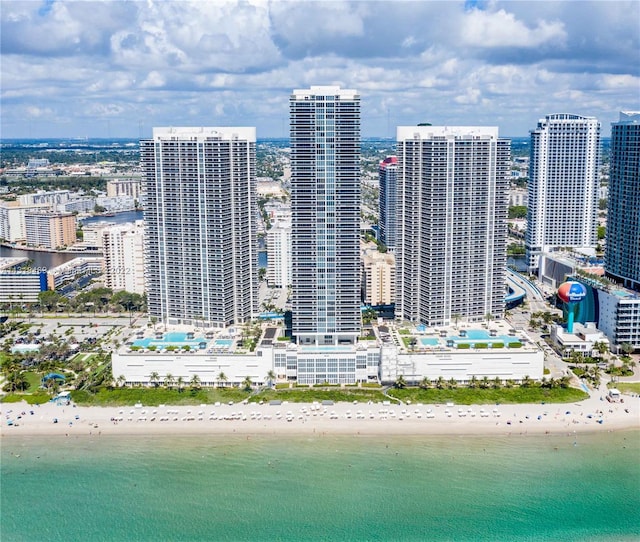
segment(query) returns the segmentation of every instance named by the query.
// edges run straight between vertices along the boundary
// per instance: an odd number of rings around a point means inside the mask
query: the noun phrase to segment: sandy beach
[[[25,403],[1,404],[1,435],[3,439],[15,436],[144,435],[265,434],[288,435],[322,434],[331,435],[477,435],[538,434],[615,431],[640,428],[640,398],[624,394],[622,403],[609,403],[602,393],[580,402],[563,404],[444,405],[361,403],[340,403],[325,405],[320,403],[244,404],[225,404],[190,406],[87,407],[49,403],[38,406]]]

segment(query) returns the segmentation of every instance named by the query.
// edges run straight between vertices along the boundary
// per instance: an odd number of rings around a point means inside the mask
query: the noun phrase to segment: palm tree
[[[623,342],[620,347],[622,351],[627,357],[632,353],[633,353],[634,349],[633,345],[627,342]]]
[[[157,388],[159,384],[159,376],[158,372],[154,371],[150,374],[149,379],[149,381],[153,386]]]
[[[439,389],[444,389],[445,385],[445,382],[443,377],[441,376],[439,376],[436,382],[436,388]]]
[[[243,380],[242,384],[245,391],[247,391],[247,392],[252,390],[252,384],[253,384],[251,379],[250,376],[248,376]]]
[[[396,380],[394,384],[394,387],[398,389],[404,389],[406,386],[406,382],[403,376],[404,375],[399,375]]]
[[[521,387],[526,388],[530,387],[532,382],[529,376],[527,375],[525,375],[521,382]]]
[[[454,321],[456,329],[457,329],[458,323],[461,317],[462,316],[458,313],[454,313],[451,317]]]
[[[500,389],[502,385],[502,383],[499,377],[496,376],[493,381],[493,388],[496,389]]]
[[[469,382],[469,383],[468,387],[471,389],[475,389],[478,385],[478,380],[476,376],[474,375],[473,375]]]
[[[485,319],[487,323],[487,327],[489,325],[492,320],[494,320],[494,316],[490,313],[488,313],[485,315]]]
[[[448,389],[452,389],[450,390],[456,389],[458,384],[455,378],[451,377],[447,383],[447,384]]]
[[[488,389],[490,386],[489,380],[487,376],[484,376],[481,381],[480,383],[480,387],[483,389]]]
[[[430,385],[430,379],[426,376],[420,381],[419,386],[422,389],[428,389]]]
[[[178,389],[179,392],[182,392],[182,389],[184,385],[184,378],[181,376],[179,376],[176,381],[176,382]]]
[[[190,380],[190,385],[192,390],[196,390],[200,389],[201,385],[201,380],[198,375],[194,374]]]
[[[608,345],[604,342],[602,341],[598,341],[593,344],[592,350],[597,352],[600,356],[604,356],[609,350]]]
[[[218,376],[219,386],[220,387],[224,387],[224,383],[225,385],[227,381],[227,377],[225,373],[221,371]]]
[[[9,391],[24,391],[29,387],[29,383],[24,375],[21,371],[14,371],[10,373],[7,379],[7,386]]]
[[[164,385],[169,389],[171,389],[173,386],[174,382],[174,378],[172,374],[171,373],[167,373],[165,376],[164,381]]]
[[[273,370],[269,370],[266,376],[267,376],[267,378],[268,386],[271,387],[273,386],[273,382],[276,378],[276,375],[274,371]]]

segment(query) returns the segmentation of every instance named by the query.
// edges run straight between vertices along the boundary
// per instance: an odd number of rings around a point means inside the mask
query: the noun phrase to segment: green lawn
[[[640,394],[640,383],[636,382],[618,382],[614,384],[610,383],[608,385],[609,388],[615,388],[624,393],[635,393]]]
[[[71,391],[72,398],[77,404],[85,406],[118,406],[133,405],[138,402],[146,406],[157,406],[161,404],[182,405],[212,404],[216,402],[240,402],[248,397],[249,393],[236,389],[201,389],[196,391],[186,388],[181,391],[159,387],[160,388],[116,388],[112,389],[102,388],[96,393],[92,394],[86,391]]]
[[[433,404],[451,402],[458,404],[464,404],[529,403],[538,403],[542,402],[555,403],[565,403],[583,400],[587,398],[589,394],[574,388],[565,388],[545,389],[538,387],[523,388],[479,389],[462,388],[450,390],[410,388],[389,390],[389,395],[397,398],[405,402],[409,400],[415,403]]]
[[[37,392],[33,394],[20,394],[12,393],[8,394],[1,399],[0,402],[5,403],[14,403],[19,402],[24,400],[29,404],[41,404],[46,403],[52,398],[49,394],[45,392]]]
[[[41,383],[41,376],[34,372],[28,371],[23,374],[29,383],[29,387],[26,391],[29,393],[33,393],[37,391],[40,387]]]
[[[352,402],[356,400],[360,402],[365,402],[369,401],[380,402],[387,399],[380,390],[372,389],[353,388],[341,389],[319,389],[315,388],[303,389],[294,389],[274,390],[265,390],[251,397],[250,402],[277,400],[293,402],[308,402],[328,400],[336,402]]]

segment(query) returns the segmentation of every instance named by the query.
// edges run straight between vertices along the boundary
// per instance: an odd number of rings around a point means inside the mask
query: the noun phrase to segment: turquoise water
[[[171,345],[180,347],[188,345],[193,348],[199,348],[201,343],[209,343],[205,338],[197,337],[191,339],[187,339],[187,332],[169,332],[164,335],[163,338],[151,338],[137,339],[132,341],[132,345],[147,348],[150,346],[163,347]]]
[[[489,333],[483,330],[470,330],[466,331],[466,336],[470,339],[487,339],[490,337]]]
[[[436,346],[440,344],[440,343],[439,339],[435,338],[421,338],[420,341],[422,345],[427,346]]]
[[[33,345],[29,344],[31,345],[16,345],[11,347],[11,352],[14,353],[18,352],[19,353],[38,351],[40,348],[40,346],[36,344],[37,345]]]
[[[152,437],[18,438],[4,439],[1,454],[1,510],[0,537],[3,542],[20,541],[333,541],[614,541],[637,540],[640,535],[640,432],[591,435],[486,437],[250,437]]]
[[[229,347],[233,345],[233,340],[231,339],[216,339],[214,342],[215,345],[220,346]]]

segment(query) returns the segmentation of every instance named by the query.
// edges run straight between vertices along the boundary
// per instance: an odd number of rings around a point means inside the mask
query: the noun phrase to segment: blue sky
[[[498,125],[502,136],[525,136],[544,115],[563,112],[596,116],[602,123],[605,137],[620,110],[640,110],[640,2],[600,2],[392,1],[159,1],[23,1],[1,0],[1,137],[149,137],[152,126],[257,126],[259,137],[280,137],[288,135],[288,98],[292,89],[332,83],[361,92],[363,136],[394,137],[396,126],[427,122],[451,125]]]

